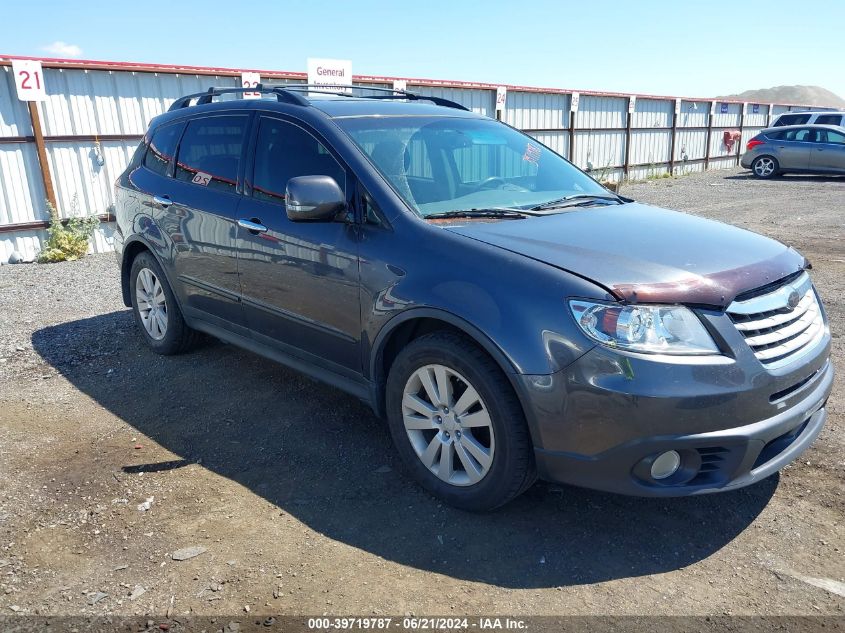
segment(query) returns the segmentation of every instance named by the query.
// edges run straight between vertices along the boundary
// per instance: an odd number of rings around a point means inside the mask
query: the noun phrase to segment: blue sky
[[[411,3],[360,0],[346,2],[246,1],[163,2],[103,3],[83,0],[59,2],[8,2],[0,11],[0,53],[27,55],[304,71],[307,56],[352,59],[353,73],[477,81],[549,87],[676,95],[709,96],[783,84],[817,84],[845,97],[845,37],[827,28],[824,15],[841,22],[844,0],[817,0],[806,6],[793,0],[697,2],[640,0],[628,2],[555,2],[550,0],[469,2],[433,0]]]

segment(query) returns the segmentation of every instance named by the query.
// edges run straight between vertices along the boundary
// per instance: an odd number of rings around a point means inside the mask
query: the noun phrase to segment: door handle
[[[239,219],[237,222],[238,226],[247,230],[254,234],[264,233],[268,231],[267,227],[260,223],[260,221],[255,218],[251,219]]]
[[[171,206],[172,202],[168,196],[153,196],[153,202],[157,205],[165,209]]]

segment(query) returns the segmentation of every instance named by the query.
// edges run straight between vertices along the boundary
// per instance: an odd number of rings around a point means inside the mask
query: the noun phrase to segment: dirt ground
[[[261,358],[215,341],[185,356],[162,358],[146,350],[120,297],[115,258],[102,254],[69,264],[0,267],[0,614],[218,615],[228,619],[266,614],[715,614],[842,614],[845,609],[845,439],[845,179],[788,177],[768,182],[752,181],[741,171],[720,171],[626,186],[623,195],[736,224],[793,244],[814,262],[814,277],[830,314],[835,363],[840,367],[826,428],[810,451],[780,474],[741,491],[686,499],[636,499],[541,483],[518,500],[493,514],[471,515],[443,506],[403,476],[383,424],[355,399]],[[200,555],[180,561],[179,549],[201,547]]]

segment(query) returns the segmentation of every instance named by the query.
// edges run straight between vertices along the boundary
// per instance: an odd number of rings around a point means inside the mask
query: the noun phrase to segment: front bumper
[[[812,358],[775,376],[743,357],[716,366],[694,363],[673,366],[596,347],[569,368],[551,376],[522,376],[522,393],[530,403],[526,410],[535,445],[535,456],[540,478],[623,494],[643,496],[681,496],[722,491],[746,486],[773,474],[800,455],[818,437],[826,418],[825,404],[832,388],[834,371],[829,359],[829,335]],[[681,455],[681,466],[673,476],[657,481],[650,476],[650,465],[656,456],[672,449]]]

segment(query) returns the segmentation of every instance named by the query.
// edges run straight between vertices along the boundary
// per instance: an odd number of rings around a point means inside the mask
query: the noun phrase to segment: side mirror
[[[288,218],[293,221],[332,221],[342,211],[347,207],[344,195],[340,187],[332,177],[319,175],[295,177],[290,179],[287,184],[286,191],[286,210]]]

